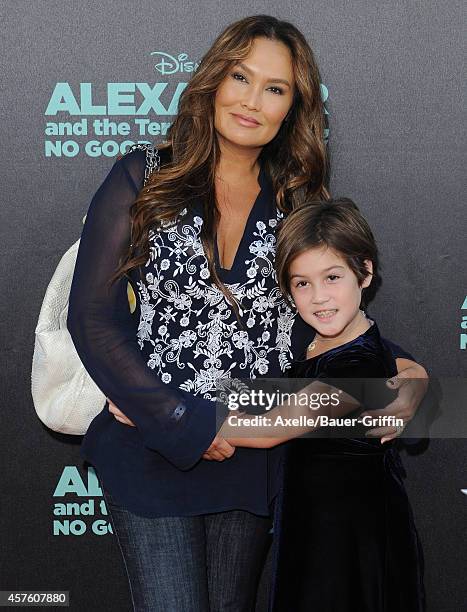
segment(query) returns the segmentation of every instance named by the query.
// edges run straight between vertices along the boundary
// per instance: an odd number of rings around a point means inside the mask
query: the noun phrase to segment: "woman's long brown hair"
[[[320,93],[320,74],[311,49],[301,32],[293,24],[265,15],[249,16],[231,24],[217,38],[206,54],[180,97],[178,113],[167,133],[167,141],[158,148],[162,153],[165,148],[171,148],[172,160],[152,176],[130,209],[131,225],[131,244],[125,258],[110,281],[112,282],[125,275],[131,270],[145,264],[149,257],[149,231],[157,228],[161,222],[175,219],[193,198],[202,198],[204,208],[201,238],[212,281],[227,298],[238,316],[237,303],[230,291],[219,279],[214,262],[214,242],[220,214],[216,203],[215,190],[215,171],[221,156],[214,125],[215,100],[216,90],[231,68],[249,55],[255,38],[262,37],[283,42],[291,52],[295,82],[295,95],[288,119],[284,122],[273,140],[263,147],[260,158],[270,176],[278,208],[286,213],[308,200],[328,198],[326,189],[327,161],[324,137],[324,109]]]

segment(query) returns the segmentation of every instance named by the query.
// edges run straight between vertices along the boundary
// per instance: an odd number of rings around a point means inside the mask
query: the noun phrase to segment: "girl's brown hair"
[[[362,304],[366,305],[373,297],[381,281],[379,274],[378,249],[371,229],[354,202],[347,198],[325,201],[312,201],[295,210],[281,225],[278,232],[276,255],[276,270],[280,291],[290,301],[290,286],[289,271],[291,263],[298,255],[312,248],[328,247],[342,257],[356,276],[360,286],[368,275],[365,260],[371,261],[373,266],[372,281],[369,287],[363,289]]]
[[[267,15],[249,16],[230,25],[221,33],[202,59],[199,66],[180,97],[178,113],[167,134],[167,141],[160,148],[162,155],[165,149],[170,149],[172,160],[151,177],[130,209],[131,225],[131,244],[125,258],[112,278],[112,282],[125,275],[132,269],[145,264],[149,256],[149,231],[158,228],[162,222],[175,219],[182,210],[190,205],[190,200],[201,197],[204,206],[201,238],[213,282],[230,301],[238,316],[237,305],[231,293],[219,279],[214,263],[214,243],[219,216],[215,195],[215,172],[219,161],[220,151],[214,126],[215,97],[217,88],[233,66],[248,56],[256,37],[264,37],[284,43],[291,52],[295,81],[295,96],[288,118],[282,125],[274,139],[262,148],[260,159],[271,179],[278,207],[285,212],[290,211],[306,200],[326,198],[327,159],[324,138],[324,109],[320,93],[320,75],[314,56],[305,38],[294,25]]]

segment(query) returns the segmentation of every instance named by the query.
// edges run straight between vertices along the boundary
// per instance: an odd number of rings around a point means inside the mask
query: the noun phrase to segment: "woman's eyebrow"
[[[286,85],[290,88],[290,84],[288,80],[279,78],[274,78],[272,77],[267,79],[268,82],[281,83]],[[245,71],[251,73],[249,74],[254,74],[254,71],[250,68],[248,67],[244,64],[239,62],[237,65],[244,69]]]

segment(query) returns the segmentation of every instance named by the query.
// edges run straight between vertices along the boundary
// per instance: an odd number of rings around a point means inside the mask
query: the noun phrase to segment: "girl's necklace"
[[[307,348],[307,354],[308,352],[310,353],[314,351],[316,347],[318,342],[317,340],[312,340],[314,341],[311,341]],[[366,315],[366,313],[362,310],[360,308],[360,312],[365,319],[367,318]],[[371,324],[373,323],[372,321]]]

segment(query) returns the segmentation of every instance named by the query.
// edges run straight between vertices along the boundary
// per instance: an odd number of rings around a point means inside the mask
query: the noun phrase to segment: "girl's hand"
[[[124,424],[135,427],[136,425],[128,418],[127,418],[125,414],[119,410],[115,404],[108,398],[107,399],[107,400],[109,404],[109,412],[111,412],[118,421]]]
[[[393,390],[400,389],[396,399],[383,409],[363,412],[360,416],[368,415],[373,418],[381,416],[393,416],[404,421],[404,428],[414,416],[421,402],[426,393],[428,385],[428,375],[425,369],[415,362],[405,359],[398,358],[396,361],[398,368],[398,372],[397,376],[390,379],[386,382],[387,386]],[[401,435],[403,429],[397,429],[391,426],[371,429],[365,434],[369,437],[381,437],[381,444],[391,440]]]

